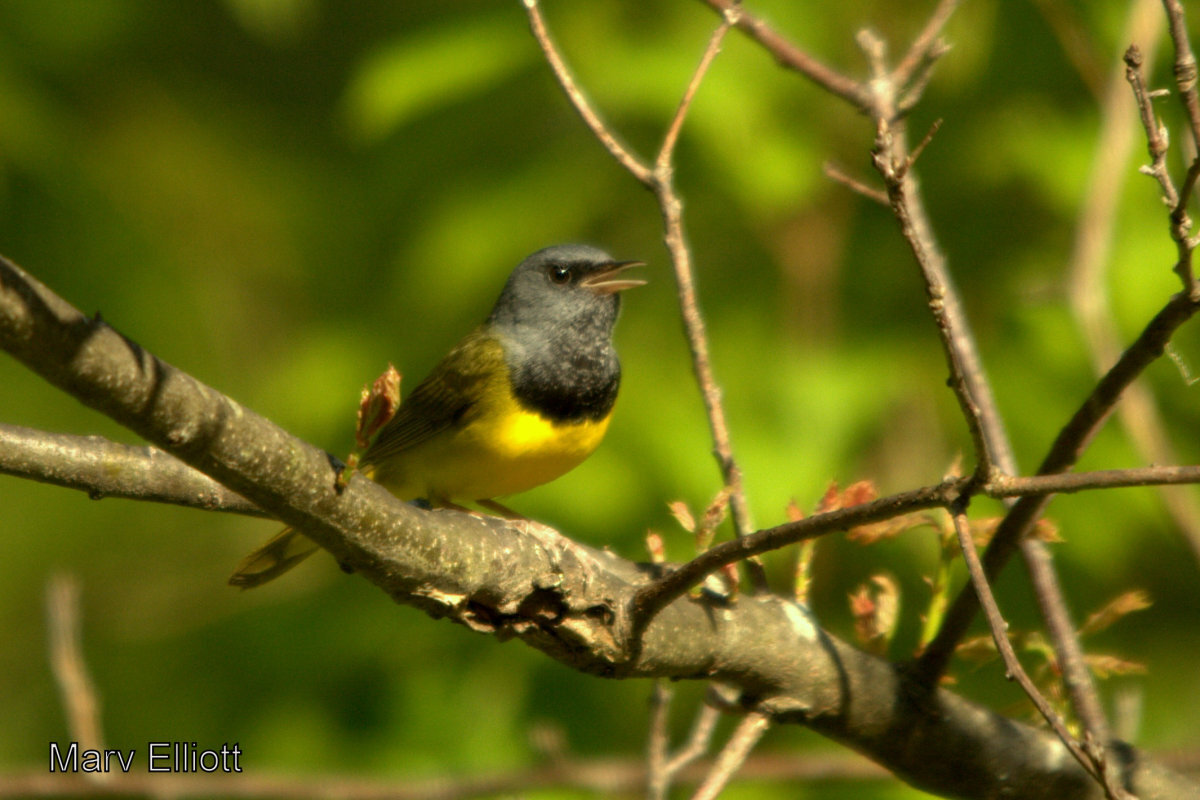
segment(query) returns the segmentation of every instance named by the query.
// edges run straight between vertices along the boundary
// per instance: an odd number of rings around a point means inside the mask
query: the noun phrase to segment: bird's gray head
[[[584,245],[561,245],[544,249],[527,257],[511,274],[486,324],[503,345],[514,396],[525,407],[555,421],[602,420],[612,409],[620,382],[620,365],[611,338],[619,309],[619,292],[645,282],[621,276],[624,270],[641,262],[617,261],[600,249]]]
[[[511,274],[487,321],[503,328],[543,331],[546,336],[572,329],[598,330],[604,334],[610,333],[617,317],[621,290],[641,285],[646,282],[621,275],[629,267],[642,264],[636,261],[618,261],[602,250],[588,245],[568,244],[547,247],[525,258]]]

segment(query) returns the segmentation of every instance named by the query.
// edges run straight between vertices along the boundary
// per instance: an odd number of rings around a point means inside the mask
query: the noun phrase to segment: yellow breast
[[[597,448],[607,430],[609,419],[571,423],[556,423],[522,408],[508,392],[497,392],[480,408],[480,412],[460,428],[446,430],[399,454],[378,468],[376,479],[402,499],[428,498],[435,501],[468,501],[496,498],[524,491],[555,479],[581,463]]]

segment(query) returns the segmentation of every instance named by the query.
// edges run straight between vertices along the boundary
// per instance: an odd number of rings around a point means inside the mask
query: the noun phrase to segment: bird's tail
[[[315,542],[292,528],[285,528],[242,560],[228,581],[230,585],[247,589],[256,587],[275,579],[289,570],[320,548]]]

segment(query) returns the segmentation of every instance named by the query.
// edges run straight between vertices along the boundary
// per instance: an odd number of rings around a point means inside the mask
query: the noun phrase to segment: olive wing
[[[363,456],[362,465],[381,464],[394,455],[421,444],[445,430],[470,420],[477,409],[480,399],[499,382],[506,379],[506,366],[502,347],[496,339],[483,330],[476,330],[467,336],[441,360],[411,394],[404,398],[395,416],[386,424]]]

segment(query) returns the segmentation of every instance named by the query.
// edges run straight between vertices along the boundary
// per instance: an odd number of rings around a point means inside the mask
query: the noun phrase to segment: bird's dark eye
[[[571,271],[569,267],[562,265],[554,265],[549,268],[549,275],[552,281],[557,284],[566,284],[570,279],[571,275]]]

